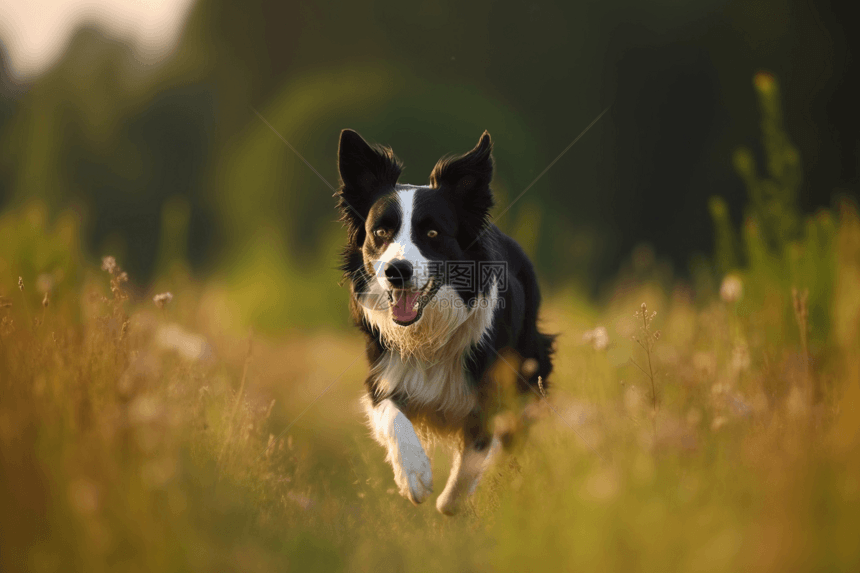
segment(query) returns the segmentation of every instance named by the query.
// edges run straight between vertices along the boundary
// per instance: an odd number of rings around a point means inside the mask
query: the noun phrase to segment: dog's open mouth
[[[437,281],[430,279],[425,287],[420,290],[408,289],[393,289],[388,291],[392,320],[397,324],[401,326],[408,326],[418,321],[421,317],[423,310],[436,293],[438,289],[436,285]]]

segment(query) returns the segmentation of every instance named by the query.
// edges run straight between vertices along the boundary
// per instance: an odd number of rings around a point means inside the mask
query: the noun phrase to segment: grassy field
[[[0,238],[10,247],[0,260],[0,564],[2,571],[513,571],[536,570],[701,571],[856,571],[860,565],[860,366],[860,225],[852,205],[844,204],[833,219],[834,241],[826,245],[831,281],[807,274],[811,295],[790,286],[760,265],[723,280],[691,286],[672,281],[656,265],[629,271],[597,307],[567,290],[549,293],[541,316],[548,330],[560,333],[552,392],[529,436],[490,470],[464,513],[451,519],[437,513],[431,502],[416,508],[397,494],[381,448],[371,440],[357,404],[366,370],[359,334],[347,329],[284,330],[279,336],[224,332],[215,285],[194,283],[180,273],[159,280],[172,291],[172,300],[155,302],[109,260],[99,269],[80,260],[74,226],[61,219],[52,227],[31,213],[8,213],[0,223]],[[450,461],[446,451],[431,447],[436,493],[442,489]]]

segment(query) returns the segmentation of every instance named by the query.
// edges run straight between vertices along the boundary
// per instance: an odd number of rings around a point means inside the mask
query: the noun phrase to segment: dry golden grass
[[[745,290],[775,288],[768,284],[729,283],[721,296],[694,301],[690,288],[646,276],[622,282],[599,310],[564,291],[550,296],[543,313],[546,329],[562,333],[551,395],[526,442],[489,472],[463,516],[438,516],[430,503],[417,509],[397,495],[382,451],[371,441],[357,406],[366,369],[360,337],[351,331],[321,330],[276,338],[255,334],[234,338],[220,331],[199,285],[187,281],[170,286],[173,297],[133,294],[116,261],[105,261],[103,270],[87,269],[72,256],[44,263],[0,265],[0,567],[4,571],[164,571],[168,570],[427,571],[617,570],[622,571],[857,570],[860,565],[860,360],[860,222],[849,208],[840,222],[831,338],[817,348],[808,339],[803,293],[775,292],[789,312],[742,308]],[[447,454],[432,452],[437,492],[446,478]],[[643,325],[651,332],[645,353],[632,339]],[[58,281],[51,264],[88,279]]]

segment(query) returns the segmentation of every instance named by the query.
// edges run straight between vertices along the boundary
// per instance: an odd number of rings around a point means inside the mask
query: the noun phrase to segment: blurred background
[[[585,295],[598,297],[620,269],[656,264],[683,278],[714,249],[708,198],[722,195],[734,226],[740,225],[747,193],[731,162],[734,150],[744,144],[761,163],[759,111],[751,79],[757,70],[768,70],[781,81],[786,129],[801,155],[803,178],[796,200],[806,213],[830,204],[835,192],[856,193],[860,166],[857,37],[845,29],[847,4],[793,0],[669,2],[665,0],[558,3],[486,2],[469,3],[421,2],[408,6],[394,2],[306,4],[281,2],[66,0],[5,0],[0,7],[0,210],[38,201],[48,218],[71,210],[81,223],[85,256],[115,255],[139,286],[180,260],[190,275],[218,280],[241,319],[270,327],[344,324],[343,293],[337,291],[337,250],[343,238],[329,185],[337,186],[336,152],[339,130],[350,126],[369,140],[390,145],[407,166],[402,181],[423,185],[439,156],[470,149],[485,128],[495,137],[497,214],[606,108],[610,110],[497,222],[535,257],[545,288],[573,284]],[[270,294],[301,291],[310,282],[318,295],[299,307]],[[320,173],[315,175],[254,112],[254,109]]]

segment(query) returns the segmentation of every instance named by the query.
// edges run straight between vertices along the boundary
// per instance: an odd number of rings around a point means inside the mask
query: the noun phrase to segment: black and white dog
[[[349,232],[344,252],[343,269],[351,288],[351,314],[368,339],[367,355],[371,367],[364,400],[373,437],[386,448],[400,493],[418,505],[432,493],[431,466],[420,439],[451,438],[456,447],[451,475],[436,507],[445,514],[454,514],[464,497],[472,492],[500,442],[489,426],[499,402],[498,360],[515,372],[518,392],[531,394],[550,375],[553,337],[539,332],[537,324],[540,296],[534,268],[518,244],[489,221],[493,199],[490,187],[493,170],[491,137],[485,131],[476,147],[464,155],[440,159],[430,175],[430,185],[398,184],[402,166],[389,148],[366,143],[355,131],[343,130],[339,146],[339,169],[341,177],[338,206]]]

